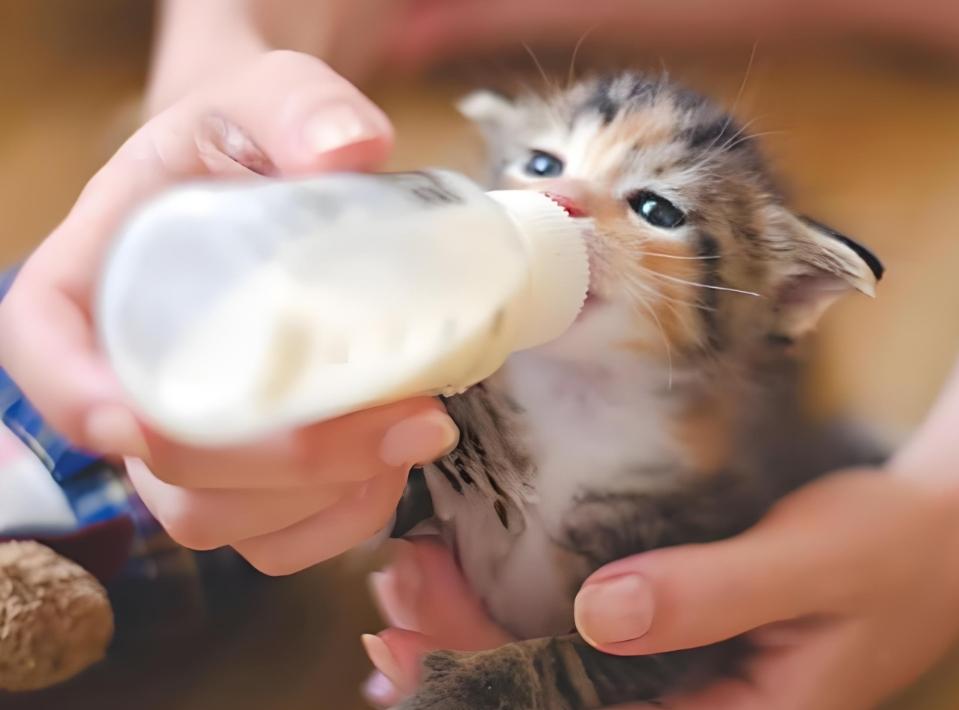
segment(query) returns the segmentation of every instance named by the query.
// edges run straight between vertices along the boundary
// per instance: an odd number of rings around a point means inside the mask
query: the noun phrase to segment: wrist
[[[938,400],[923,423],[906,443],[891,459],[889,467],[895,474],[906,477],[932,489],[935,494],[945,496],[948,500],[959,499],[959,440],[956,436],[956,423],[959,419],[959,366],[948,380]]]

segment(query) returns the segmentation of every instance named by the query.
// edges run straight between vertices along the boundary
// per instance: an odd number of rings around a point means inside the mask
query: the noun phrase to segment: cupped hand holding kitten
[[[602,651],[624,655],[669,651],[717,642],[747,632],[759,648],[741,681],[723,681],[693,696],[676,698],[672,710],[851,710],[874,707],[879,700],[910,683],[948,649],[959,625],[955,600],[959,591],[959,508],[902,478],[882,472],[854,471],[821,480],[783,500],[760,525],[736,538],[711,544],[658,550],[609,565],[587,580],[577,599],[578,630]],[[426,541],[402,544],[393,566],[375,578],[374,589],[392,628],[364,641],[378,671],[365,688],[369,699],[386,706],[417,686],[420,656],[434,649],[478,650],[508,642],[508,636],[489,622],[444,548]]]
[[[362,94],[318,59],[291,52],[258,52],[232,72],[194,90],[144,124],[91,180],[69,215],[26,262],[0,309],[0,362],[48,421],[77,444],[96,452],[129,457],[129,474],[146,504],[177,542],[200,550],[230,544],[267,574],[292,572],[344,551],[370,537],[391,518],[404,485],[409,465],[432,458],[455,442],[456,429],[439,404],[429,399],[404,402],[283,434],[266,442],[228,450],[200,450],[182,446],[153,431],[131,411],[98,346],[91,318],[99,265],[117,224],[136,203],[178,181],[205,176],[241,179],[377,166],[391,150],[392,130],[386,117]]]
[[[736,537],[715,543],[661,549],[612,563],[593,574],[582,587],[576,602],[576,627],[596,648],[617,655],[638,655],[689,648],[747,633],[757,648],[742,680],[726,680],[692,696],[675,698],[669,707],[678,710],[847,710],[871,707],[916,679],[949,649],[959,633],[959,492],[955,478],[956,444],[952,435],[959,412],[959,376],[923,428],[884,470],[846,470],[813,483],[783,499],[758,525]],[[391,629],[363,640],[377,671],[365,687],[369,699],[387,706],[417,687],[420,657],[436,648],[477,650],[507,643],[510,637],[491,623],[444,547],[424,540],[399,543],[393,565],[372,577],[373,592]]]

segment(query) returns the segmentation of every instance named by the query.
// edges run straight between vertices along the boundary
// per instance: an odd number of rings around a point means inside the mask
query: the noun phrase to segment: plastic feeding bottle
[[[415,395],[456,394],[495,372],[511,352],[540,345],[561,335],[576,320],[588,287],[588,262],[580,225],[547,195],[529,191],[484,191],[465,177],[443,170],[381,175],[338,174],[293,181],[185,185],[164,194],[141,209],[123,226],[106,260],[95,314],[104,348],[123,386],[148,421],[175,439],[199,445],[222,445],[256,438],[282,428],[309,423]]]

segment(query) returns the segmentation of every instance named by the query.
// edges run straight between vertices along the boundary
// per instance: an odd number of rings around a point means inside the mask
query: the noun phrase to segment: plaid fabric
[[[73,446],[63,437],[45,423],[39,413],[32,407],[23,394],[5,371],[0,368],[0,413],[3,423],[35,454],[58,481],[64,482],[81,473],[97,461],[97,457],[81,451]],[[19,271],[19,266],[0,276],[0,300],[5,296]]]
[[[3,426],[24,444],[23,456],[35,455],[61,488],[74,516],[73,531],[49,530],[51,536],[74,533],[122,518],[129,520],[134,531],[127,562],[119,577],[146,579],[155,579],[170,575],[191,578],[196,576],[197,564],[194,554],[179,546],[168,537],[140,500],[122,469],[101,458],[77,448],[47,424],[6,372],[0,369],[0,416]],[[17,273],[17,268],[0,275],[0,300],[7,293]],[[31,537],[42,538],[44,530],[29,529]],[[15,535],[17,530],[5,531],[0,520],[0,535]],[[6,463],[0,462],[0,476],[4,465],[12,465],[8,458]]]

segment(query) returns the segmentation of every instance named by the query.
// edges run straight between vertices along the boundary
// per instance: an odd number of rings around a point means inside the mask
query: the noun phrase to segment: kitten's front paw
[[[442,651],[431,653],[423,660],[424,678],[415,695],[402,703],[397,710],[549,710],[540,702],[539,684],[526,656],[508,645],[494,650],[475,653]]]

